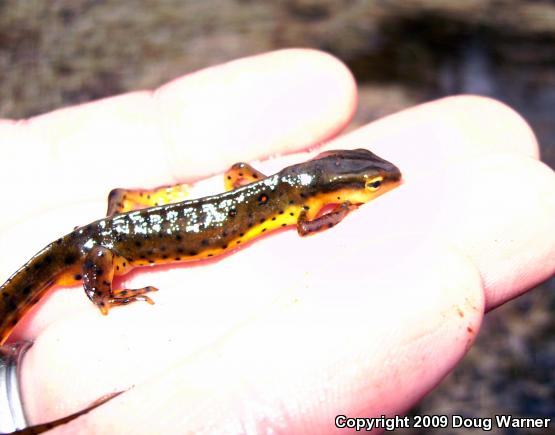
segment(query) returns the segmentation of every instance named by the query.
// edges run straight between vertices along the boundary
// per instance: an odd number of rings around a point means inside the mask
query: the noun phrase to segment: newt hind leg
[[[260,180],[266,178],[264,174],[257,170],[247,163],[240,162],[235,164],[228,170],[224,173],[224,182],[225,190],[228,191],[233,190],[237,188]]]
[[[111,191],[108,197],[108,201],[107,216],[111,216],[117,214],[148,207],[154,207],[182,201],[188,197],[189,184],[177,184],[173,185],[162,186],[154,189],[126,189],[118,188]]]
[[[100,310],[105,316],[111,307],[128,304],[135,301],[145,301],[151,304],[155,303],[145,294],[154,291],[158,290],[154,287],[148,286],[143,288],[135,289],[112,289],[112,283],[117,255],[111,250],[102,246],[96,245],[88,252],[83,265],[83,284],[85,292],[89,298]]]

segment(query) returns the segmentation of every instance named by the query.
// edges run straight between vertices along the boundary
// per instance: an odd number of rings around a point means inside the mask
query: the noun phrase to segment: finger
[[[555,233],[552,229],[555,218],[555,173],[537,160],[538,148],[534,135],[524,120],[511,109],[493,100],[474,97],[458,97],[440,100],[410,109],[367,126],[335,141],[339,147],[351,148],[364,144],[397,164],[402,169],[404,184],[401,189],[405,211],[393,213],[384,224],[389,232],[399,228],[436,237],[456,246],[472,258],[479,269],[484,281],[488,310],[518,295],[551,276],[555,271]]]
[[[458,249],[472,260],[482,276],[487,310],[491,309],[519,295],[547,279],[555,273],[555,234],[552,229],[555,218],[555,173],[540,161],[515,154],[505,154],[499,153],[449,164],[433,173],[435,177],[424,177],[420,180],[408,178],[396,194],[404,206],[393,212],[381,225],[380,230],[386,233],[397,231],[419,234],[428,239],[439,239]],[[366,209],[360,213],[368,213]]]
[[[232,163],[302,149],[325,140],[340,131],[352,116],[356,102],[356,91],[352,76],[342,63],[329,55],[311,50],[284,50],[240,60],[204,70],[180,78],[152,92],[136,92],[57,111],[31,119],[27,122],[0,125],[0,142],[11,163],[0,175],[3,186],[13,186],[19,194],[12,197],[13,219],[33,213],[37,210],[60,205],[71,201],[103,197],[113,188],[122,185],[142,187],[167,184],[175,180],[187,181],[225,170]],[[39,189],[35,180],[44,180]]]
[[[535,160],[512,155],[499,154],[478,161],[455,166],[451,172],[452,182],[445,186],[439,207],[441,215],[436,230],[444,239],[452,243],[472,258],[481,273],[486,294],[486,309],[493,308],[519,295],[552,276],[555,272],[555,233],[552,226],[555,221],[555,173],[546,165]]]
[[[522,117],[509,107],[495,100],[473,96],[458,96],[445,98],[410,108],[367,125],[335,140],[333,146],[341,148],[352,148],[363,144],[381,156],[388,157],[403,169],[404,178],[425,176],[450,163],[461,159],[480,158],[485,154],[512,153],[535,158],[539,157],[539,148],[532,130]]]

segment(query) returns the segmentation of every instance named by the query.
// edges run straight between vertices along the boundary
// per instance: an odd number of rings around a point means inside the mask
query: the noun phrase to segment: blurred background
[[[330,52],[349,65],[359,83],[360,103],[352,128],[412,105],[450,94],[471,93],[492,96],[512,106],[529,121],[541,144],[543,160],[555,169],[555,0],[385,0],[206,0],[125,1],[105,0],[0,0],[0,118],[23,118],[58,108],[128,91],[155,87],[187,72],[240,57],[284,47],[312,47]],[[487,315],[477,342],[461,364],[411,412],[421,414],[458,414],[469,417],[492,417],[495,413],[555,418],[555,319],[551,314],[555,306],[555,279]],[[515,430],[495,431],[491,433],[522,433]]]

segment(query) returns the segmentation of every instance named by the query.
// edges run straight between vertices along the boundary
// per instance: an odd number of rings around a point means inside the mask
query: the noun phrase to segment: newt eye
[[[380,177],[376,177],[366,182],[366,188],[371,191],[375,191],[379,189],[382,183],[383,179],[383,177],[379,176]]]

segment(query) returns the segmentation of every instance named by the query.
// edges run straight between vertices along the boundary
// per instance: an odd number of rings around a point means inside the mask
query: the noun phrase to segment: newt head
[[[379,157],[366,149],[357,149],[353,150],[334,150],[323,152],[306,164],[313,164],[313,173],[317,174],[320,194],[327,197],[326,202],[330,201],[333,195],[334,202],[348,201],[354,204],[367,202],[398,186],[401,182],[401,172],[395,165]]]

